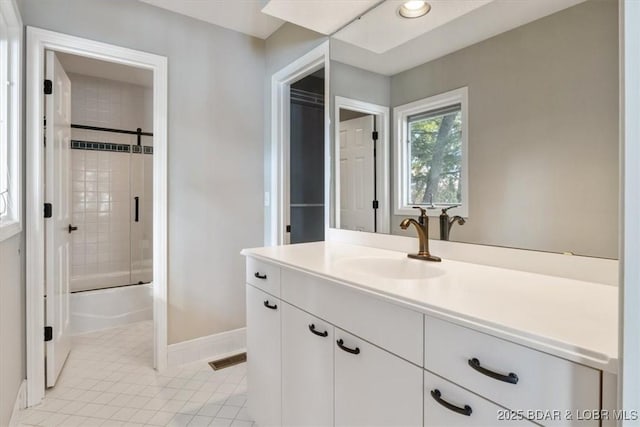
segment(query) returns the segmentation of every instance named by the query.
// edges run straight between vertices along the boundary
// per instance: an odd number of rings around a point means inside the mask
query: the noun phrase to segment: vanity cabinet
[[[511,426],[535,426],[532,422],[523,419],[514,420],[507,410],[487,400],[425,370],[424,375],[424,426],[458,426],[462,427]]]
[[[257,424],[263,426],[275,426],[281,424],[281,316],[282,304],[279,299],[248,284],[246,288],[247,320],[247,353],[248,357],[247,370],[247,389],[249,410]]]
[[[332,325],[289,304],[283,302],[282,307],[282,423],[286,426],[307,426],[318,425],[327,426],[333,424],[334,384],[334,329]]]
[[[423,413],[422,392],[422,369],[398,357],[336,327],[336,342],[334,347],[335,361],[335,426],[421,426]]]
[[[560,419],[551,419],[543,421],[545,425],[570,425],[578,416],[580,410],[600,409],[600,371],[575,363],[439,319],[425,316],[425,368],[465,388],[481,395],[505,407],[518,410],[539,409],[559,411]],[[580,426],[599,425],[599,420],[585,420],[580,422]],[[573,419],[567,419],[567,412]],[[552,413],[549,418],[555,418]]]
[[[407,426],[463,426],[560,425],[599,426],[598,420],[577,420],[578,411],[601,410],[601,371],[414,310],[383,296],[368,295],[349,286],[300,271],[248,258],[247,267],[247,304],[248,398],[249,410],[258,425],[308,426],[313,425],[364,426],[402,425]]]

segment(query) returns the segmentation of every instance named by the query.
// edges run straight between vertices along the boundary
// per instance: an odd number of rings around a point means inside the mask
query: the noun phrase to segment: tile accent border
[[[71,149],[75,149],[95,151],[102,151],[115,152],[141,154],[153,154],[153,147],[123,144],[77,140],[71,140]]]

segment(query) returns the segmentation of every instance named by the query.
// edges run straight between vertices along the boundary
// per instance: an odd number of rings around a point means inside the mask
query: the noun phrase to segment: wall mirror
[[[330,73],[332,157],[332,227],[368,232],[414,235],[412,230],[400,230],[401,219],[416,215],[413,205],[429,209],[431,238],[462,242],[617,259],[618,255],[619,120],[618,115],[618,1],[612,0],[514,2],[499,0],[474,2],[454,1],[430,1],[430,12],[415,18],[405,18],[398,12],[404,1],[383,1],[332,36]],[[440,216],[446,210],[448,236],[442,235]]]

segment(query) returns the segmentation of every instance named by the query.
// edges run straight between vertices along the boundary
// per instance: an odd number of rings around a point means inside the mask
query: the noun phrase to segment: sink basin
[[[400,280],[420,280],[429,279],[444,275],[445,271],[435,266],[429,262],[404,258],[364,257],[343,259],[336,262],[336,267],[343,268],[352,272],[385,278]]]

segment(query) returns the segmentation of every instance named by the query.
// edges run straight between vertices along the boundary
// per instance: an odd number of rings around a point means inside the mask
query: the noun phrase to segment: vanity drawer
[[[282,280],[282,299],[353,334],[405,359],[419,366],[423,364],[423,315],[419,313],[335,283],[317,278],[313,276],[284,268],[281,272]]]
[[[553,356],[479,332],[431,317],[425,315],[425,368],[453,382],[512,410],[542,410],[557,411],[562,416],[557,420],[539,420],[543,425],[598,425],[598,421],[584,421],[579,423],[575,420],[578,410],[600,410],[600,371]],[[570,415],[571,420],[566,418],[567,410]]]
[[[523,419],[514,419],[509,410],[502,408],[489,401],[429,372],[424,371],[424,427],[461,426],[534,426],[533,422]]]
[[[253,258],[247,257],[246,260],[246,282],[274,296],[280,296],[280,269],[278,266],[257,260]]]

